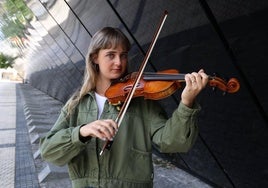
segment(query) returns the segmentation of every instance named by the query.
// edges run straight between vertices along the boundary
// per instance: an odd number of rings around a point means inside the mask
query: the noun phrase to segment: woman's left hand
[[[185,77],[186,85],[181,95],[181,102],[185,105],[191,108],[193,104],[195,99],[202,89],[204,89],[208,82],[208,76],[204,71],[202,68],[198,73],[196,72],[194,72],[190,74],[186,74]]]

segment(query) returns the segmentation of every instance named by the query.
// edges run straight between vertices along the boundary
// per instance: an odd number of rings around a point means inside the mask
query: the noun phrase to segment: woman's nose
[[[122,61],[120,56],[118,56],[120,55],[116,56],[115,60],[115,64],[121,65]]]

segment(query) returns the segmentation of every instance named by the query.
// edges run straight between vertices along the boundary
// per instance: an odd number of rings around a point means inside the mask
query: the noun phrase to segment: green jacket
[[[193,145],[197,135],[198,130],[196,124],[196,119],[197,113],[201,108],[197,105],[193,110],[180,103],[179,107],[175,110],[171,118],[167,120],[166,113],[157,102],[150,100],[145,100],[142,98],[133,98],[123,120],[110,150],[105,150],[101,157],[99,154],[105,142],[99,139],[93,138],[84,143],[79,140],[79,130],[82,125],[96,120],[98,111],[94,93],[89,93],[81,101],[72,115],[67,118],[66,105],[62,110],[60,115],[54,126],[46,136],[40,140],[40,149],[42,158],[49,162],[59,166],[68,164],[69,174],[72,184],[74,188],[80,188],[90,186],[94,187],[115,188],[148,188],[153,187],[153,173],[152,150],[153,145],[161,152],[169,153],[174,152],[187,152]],[[118,112],[115,106],[110,105],[106,102],[100,119],[116,119]]]

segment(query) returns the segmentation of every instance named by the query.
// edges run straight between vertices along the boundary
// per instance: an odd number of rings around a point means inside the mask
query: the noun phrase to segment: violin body
[[[172,80],[165,81],[163,80],[154,80],[152,81],[144,80],[142,76],[135,90],[134,96],[132,97],[144,97],[145,99],[158,100],[165,98],[173,94],[177,89],[181,87],[181,85],[179,82]],[[136,78],[137,72],[134,72],[119,80],[119,82],[113,83],[111,85],[106,91],[105,95],[108,99],[109,102],[114,105],[117,105],[125,101],[126,97],[130,91],[133,85]],[[178,72],[177,70],[173,69],[169,70],[167,70],[156,72],[159,73],[166,73],[168,74],[173,73],[177,74]]]
[[[153,73],[144,73],[141,78],[135,90],[133,97],[144,97],[145,99],[158,100],[165,98],[173,94],[177,89],[181,88],[181,82],[185,82],[185,74],[179,74],[179,71],[175,69],[170,69],[166,70]],[[138,72],[134,72],[121,79],[117,82],[112,83],[110,87],[106,91],[105,95],[110,103],[113,105],[118,105],[125,101],[126,98],[133,86]],[[234,93],[238,91],[240,87],[239,81],[235,78],[231,78],[228,82],[218,77],[214,76],[209,76],[209,80],[208,85],[216,89],[216,87],[225,92]]]

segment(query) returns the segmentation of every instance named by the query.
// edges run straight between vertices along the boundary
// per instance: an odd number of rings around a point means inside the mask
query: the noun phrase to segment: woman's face
[[[102,78],[100,79],[108,80],[117,79],[121,77],[125,72],[127,68],[128,54],[128,52],[123,50],[124,49],[120,46],[116,47],[118,48],[105,49],[101,49],[98,54],[96,58],[94,60],[95,63],[99,65],[99,76]]]

